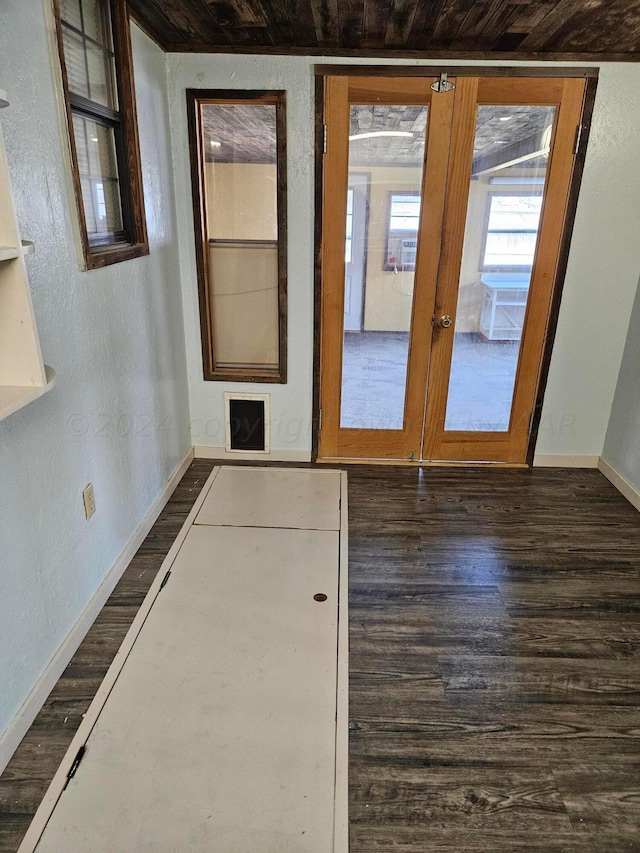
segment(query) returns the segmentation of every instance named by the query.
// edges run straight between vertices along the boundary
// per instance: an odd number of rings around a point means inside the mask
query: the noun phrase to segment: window
[[[73,176],[79,215],[81,239],[87,268],[95,268],[148,253],[136,119],[128,14],[125,0],[54,0],[58,33],[58,40],[69,130]]]
[[[487,220],[484,243],[481,255],[481,270],[517,270],[524,272],[531,270],[535,252],[542,202],[542,193],[488,193]]]
[[[353,228],[353,217],[354,213],[353,209],[354,205],[354,189],[349,188],[347,192],[347,205],[346,228],[345,253],[345,263],[349,264],[352,260]]]
[[[417,239],[420,215],[420,194],[415,192],[391,192],[389,196],[387,235],[387,248],[384,269],[388,271],[409,270],[415,270]]]
[[[286,382],[286,231],[285,92],[187,90],[190,140],[204,375],[205,380]]]

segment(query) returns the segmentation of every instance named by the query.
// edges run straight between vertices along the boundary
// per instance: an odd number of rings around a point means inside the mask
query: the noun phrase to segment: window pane
[[[354,189],[349,189],[347,195],[347,206],[346,229],[345,256],[345,261],[348,265],[352,258],[352,246],[353,224],[353,213],[354,193]]]
[[[389,227],[390,231],[413,232],[417,232],[419,224],[420,204],[420,196],[392,196]]]
[[[95,0],[82,0],[82,10],[84,29],[85,34],[102,46],[110,49],[112,45],[107,11],[103,4]]]
[[[65,61],[70,92],[116,110],[118,106],[113,53],[113,45],[107,5],[96,0],[82,0],[81,6],[77,1],[67,0],[61,4],[61,13]]]
[[[73,115],[73,123],[87,229],[90,240],[99,241],[100,236],[123,231],[123,225],[115,147],[114,132],[112,128],[78,115]]]
[[[537,238],[537,233],[511,233],[496,232],[487,235],[484,263],[484,267],[507,267],[518,266],[530,268],[533,262]]]
[[[512,105],[508,106],[479,106],[477,115],[472,176],[470,186],[445,424],[445,430],[506,432],[509,427],[520,348],[528,301],[531,270],[534,259],[548,160],[545,140],[555,120],[555,108],[542,106]],[[496,183],[509,184],[514,190],[493,191]]]
[[[69,24],[78,30],[82,31],[82,21],[80,9],[80,4],[79,0],[60,0],[60,9],[61,19]]]
[[[236,368],[277,370],[279,366],[279,274],[277,137],[276,104],[202,104],[202,147],[205,162],[200,164],[204,172],[207,234],[209,245],[209,284],[212,309],[213,349],[216,368]]]
[[[83,39],[63,25],[62,34],[68,83],[70,93],[89,98],[89,87],[83,42]]]
[[[418,228],[427,116],[427,108],[419,105],[353,105],[350,113],[349,186],[354,186],[353,209],[345,249],[349,257],[345,269],[344,297],[343,358],[340,424],[342,428],[402,430],[404,421],[409,335],[413,297],[416,233]]]
[[[488,227],[489,231],[500,230],[512,231],[521,230],[537,231],[541,211],[542,197],[539,193],[531,195],[491,195],[490,210]]]
[[[105,51],[101,48],[97,48],[87,41],[86,59],[89,77],[89,96],[92,101],[117,110],[117,100],[114,83],[113,58],[110,53]]]

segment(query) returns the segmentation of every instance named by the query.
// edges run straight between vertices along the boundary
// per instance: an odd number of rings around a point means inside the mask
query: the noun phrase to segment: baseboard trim
[[[224,447],[214,446],[194,446],[195,458],[204,459],[239,461],[253,461],[257,464],[264,462],[311,462],[311,455],[309,451],[282,449],[271,449],[270,453],[256,452],[252,453],[244,452],[228,452]]]
[[[592,469],[597,468],[600,460],[600,456],[574,455],[554,455],[536,454],[533,463],[533,467],[555,467],[578,468],[587,468]]]
[[[81,615],[43,673],[18,712],[0,737],[0,774],[4,770],[55,685],[61,676],[125,570],[157,519],[194,457],[194,451],[192,447],[170,477],[160,494],[137,527],[132,536]]]
[[[633,486],[627,479],[620,474],[607,462],[601,457],[597,466],[600,471],[612,484],[631,504],[636,510],[640,511],[640,491]]]

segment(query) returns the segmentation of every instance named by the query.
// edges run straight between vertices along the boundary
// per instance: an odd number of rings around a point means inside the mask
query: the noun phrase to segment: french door
[[[326,140],[323,175],[323,202],[319,458],[333,458],[524,463],[574,166],[574,150],[586,92],[584,78],[461,77],[456,78],[332,76],[325,79]],[[356,260],[359,273],[358,323],[354,323],[353,271]],[[367,209],[354,216],[356,200]]]

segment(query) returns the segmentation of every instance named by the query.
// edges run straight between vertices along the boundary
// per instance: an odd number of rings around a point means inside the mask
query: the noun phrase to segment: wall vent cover
[[[270,394],[243,394],[225,393],[226,447],[227,452],[252,453],[269,453]]]

